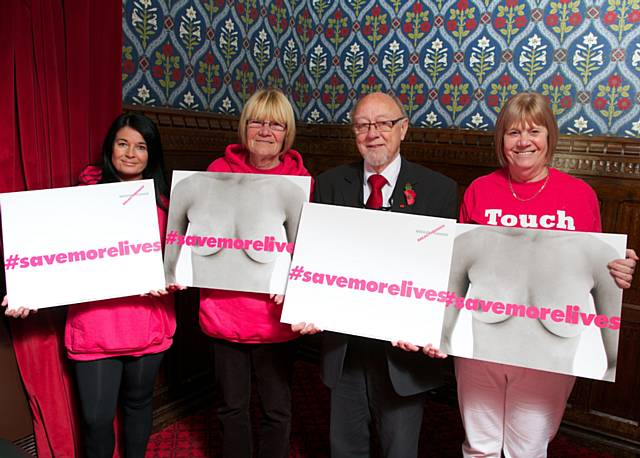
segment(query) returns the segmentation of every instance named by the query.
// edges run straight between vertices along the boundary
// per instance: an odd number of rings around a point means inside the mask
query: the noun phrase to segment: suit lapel
[[[392,194],[393,201],[391,211],[408,212],[410,207],[407,206],[406,199],[404,194],[405,186],[409,183],[414,189],[419,177],[412,173],[410,165],[405,159],[401,157],[401,167],[395,187]]]
[[[364,207],[363,198],[363,162],[358,163],[349,168],[347,172],[339,183],[339,191],[343,200],[343,205],[353,207],[362,208]]]

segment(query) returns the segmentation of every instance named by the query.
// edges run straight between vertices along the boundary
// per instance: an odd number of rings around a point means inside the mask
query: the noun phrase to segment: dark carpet
[[[293,388],[293,420],[290,458],[329,458],[328,434],[329,430],[329,393],[327,388],[320,382],[318,364],[300,361],[295,364]],[[219,457],[221,448],[220,427],[212,405],[195,414],[186,417],[156,433],[151,437],[147,451],[146,458],[168,458]],[[455,398],[455,394],[452,390],[435,393],[426,402],[419,454],[420,457],[448,458],[461,456],[461,446],[464,436]],[[575,458],[609,458],[613,455],[593,450],[571,437],[560,433],[551,444],[549,450],[549,457]],[[254,432],[257,428],[259,409],[255,398],[253,402]]]

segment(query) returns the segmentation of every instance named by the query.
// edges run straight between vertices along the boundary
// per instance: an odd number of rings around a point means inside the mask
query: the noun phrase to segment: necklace
[[[545,188],[548,182],[550,177],[550,173],[548,172],[544,182],[537,192],[530,197],[526,198],[522,198],[517,195],[513,187],[511,177],[509,172],[507,172],[508,176],[508,182],[511,193],[515,199],[521,202],[525,202],[530,201],[537,197]]]

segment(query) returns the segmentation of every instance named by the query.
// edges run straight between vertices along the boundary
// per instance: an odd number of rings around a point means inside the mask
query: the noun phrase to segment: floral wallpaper
[[[363,93],[379,90],[396,92],[415,126],[446,127],[493,130],[497,114],[507,98],[520,91],[535,90],[549,97],[562,133],[640,138],[640,0],[499,0],[375,1],[353,0],[123,0],[123,23],[122,78],[124,103],[169,107],[238,116],[244,102],[258,87],[280,87],[289,97],[299,120],[312,123],[349,122],[349,112],[355,100]]]

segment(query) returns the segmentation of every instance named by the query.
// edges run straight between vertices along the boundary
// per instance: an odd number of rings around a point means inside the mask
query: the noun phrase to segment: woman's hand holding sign
[[[301,323],[293,324],[291,326],[292,331],[298,332],[302,335],[312,335],[322,331],[322,330],[318,328],[312,323],[299,322]]]
[[[10,317],[17,318],[25,318],[29,316],[32,312],[35,313],[37,312],[37,309],[31,309],[23,307],[19,307],[18,309],[11,309],[7,308],[5,311],[5,315]],[[6,295],[5,295],[2,301],[1,306],[6,307],[8,306],[8,299]]]

